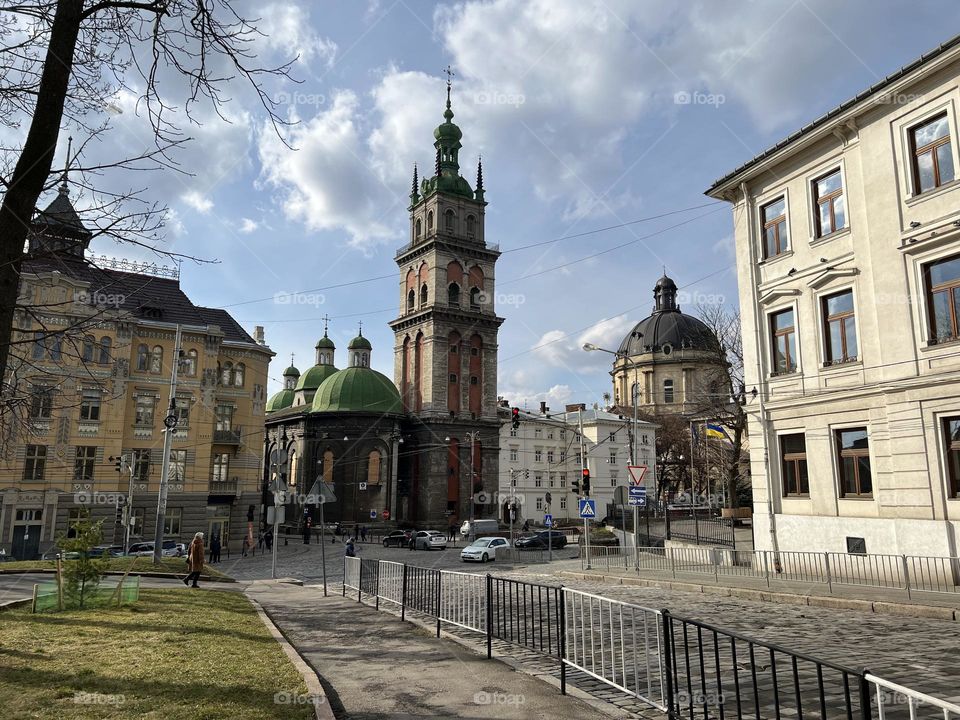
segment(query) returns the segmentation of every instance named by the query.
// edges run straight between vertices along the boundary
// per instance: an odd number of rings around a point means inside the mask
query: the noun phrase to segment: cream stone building
[[[178,420],[170,456],[169,489],[164,538],[186,543],[196,531],[218,536],[239,551],[251,506],[259,506],[267,368],[273,351],[247,334],[226,311],[194,305],[181,289],[177,270],[86,257],[91,235],[71,206],[65,182],[56,198],[36,219],[23,268],[14,342],[4,400],[6,408],[0,441],[0,547],[9,555],[27,560],[51,548],[56,538],[83,510],[104,523],[104,543],[124,541],[122,518],[129,489],[133,490],[131,541],[154,540],[164,429],[177,328],[181,327],[181,361],[175,405]],[[119,473],[114,458],[124,458]]]
[[[749,412],[756,548],[956,556],[960,523],[960,184],[957,179],[960,94],[960,38],[954,39],[821,117],[713,184],[706,194],[733,204]]]

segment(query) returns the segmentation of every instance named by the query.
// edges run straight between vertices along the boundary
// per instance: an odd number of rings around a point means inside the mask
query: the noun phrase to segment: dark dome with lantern
[[[682,313],[676,302],[677,286],[672,279],[665,275],[657,281],[654,291],[655,304],[653,313],[636,324],[619,346],[619,353],[628,356],[657,352],[669,354],[675,350],[690,350],[713,351],[718,345],[717,338],[707,325],[695,317]]]

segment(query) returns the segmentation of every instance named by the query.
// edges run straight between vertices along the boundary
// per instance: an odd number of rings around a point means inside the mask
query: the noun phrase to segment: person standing
[[[365,543],[367,542],[367,530],[366,526],[361,526],[360,531],[361,541]]]
[[[247,557],[249,545],[250,545],[249,538],[246,534],[243,539],[242,546],[242,557]]]
[[[203,540],[204,536],[202,532],[197,532],[188,549],[187,555],[188,569],[188,575],[183,579],[184,585],[191,585],[192,580],[192,588],[199,588],[198,581],[201,572],[204,566],[205,550]]]
[[[210,563],[220,563],[221,547],[221,543],[219,535],[213,535],[210,546]]]

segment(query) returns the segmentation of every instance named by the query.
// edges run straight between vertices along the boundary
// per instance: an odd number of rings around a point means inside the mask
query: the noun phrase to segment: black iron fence
[[[720,517],[715,509],[700,507],[690,507],[662,504],[640,509],[637,514],[637,523],[635,528],[632,508],[628,506],[616,506],[611,516],[617,528],[632,533],[639,532],[639,544],[644,547],[663,547],[666,540],[674,539],[689,541],[698,544],[735,548],[735,519]]]

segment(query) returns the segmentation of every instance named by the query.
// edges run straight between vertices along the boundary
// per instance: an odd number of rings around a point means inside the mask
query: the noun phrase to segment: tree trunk
[[[50,171],[57,144],[83,11],[83,0],[59,0],[51,28],[50,37],[34,110],[26,140],[0,208],[0,380],[5,379],[13,334],[13,322],[18,293],[23,251],[34,210]]]

